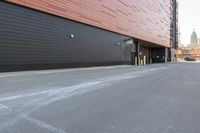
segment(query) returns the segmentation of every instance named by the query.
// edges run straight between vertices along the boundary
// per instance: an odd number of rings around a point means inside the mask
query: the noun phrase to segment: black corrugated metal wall
[[[115,64],[130,63],[130,58],[129,47],[126,46],[116,45],[118,41],[128,38],[128,37],[110,32],[100,29],[89,26],[79,23],[71,21],[58,17],[47,14],[22,7],[8,3],[0,2],[0,64],[1,72],[3,68],[20,69],[24,69],[28,66],[30,66],[26,68],[35,68],[39,69],[44,67],[54,66],[55,68],[60,66],[65,67],[86,65],[87,66],[94,65]],[[72,34],[75,38],[70,38]]]

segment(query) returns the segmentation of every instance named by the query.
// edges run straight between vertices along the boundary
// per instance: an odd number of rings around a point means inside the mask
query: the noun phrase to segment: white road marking
[[[23,119],[24,117],[27,121],[28,120],[33,123],[43,128],[45,128],[55,133],[66,133],[66,132],[60,129],[54,127],[45,123],[40,121],[27,116],[23,116]]]
[[[9,116],[5,116],[3,117],[8,119],[4,121],[4,122],[0,124],[0,130],[10,126],[26,116],[30,115],[32,112],[38,110],[38,109],[54,102],[75,96],[84,94],[85,93],[110,86],[114,83],[118,81],[136,78],[147,74],[150,72],[152,72],[160,70],[166,69],[169,67],[162,67],[158,68],[146,69],[143,70],[131,72],[115,76],[106,77],[86,82],[76,85],[66,87],[62,88],[53,88],[49,90],[42,91],[29,93],[25,93],[18,95],[14,95],[0,98],[0,102],[5,104],[0,104],[1,106],[0,107],[6,109],[7,107],[7,109],[12,111]],[[32,122],[36,124],[40,124],[44,126],[44,127],[48,127],[52,130],[55,129],[47,125],[43,124],[36,120],[32,119]]]
[[[8,106],[6,106],[2,104],[0,104],[0,109],[9,110]]]
[[[96,85],[101,84],[107,82],[115,81],[119,80],[123,80],[138,77],[148,73],[149,72],[155,71],[163,69],[167,69],[169,67],[161,67],[159,68],[155,68],[142,70],[140,71],[132,72],[128,73],[113,77],[114,76],[102,78],[92,81],[82,83],[77,85],[61,88],[54,88],[50,90],[41,91],[37,92],[33,92],[28,94],[25,93],[25,94],[11,96],[0,98],[0,102],[12,100],[28,97],[29,97],[48,94],[48,95],[52,95],[60,93],[62,91],[69,92],[74,91],[80,88],[85,88]]]
[[[87,82],[85,83],[84,83],[77,85],[67,87],[61,88],[57,89],[59,88],[53,88],[55,89],[48,90],[37,92],[35,92],[27,94],[26,93],[24,94],[13,96],[11,96],[0,98],[0,102],[14,100],[28,97],[32,97],[40,95],[46,95],[50,96],[58,94],[62,92],[68,93],[78,90],[76,89],[85,88],[92,86],[100,84],[102,82]]]
[[[49,130],[54,132],[55,133],[66,133],[66,132],[60,129],[59,129],[47,124],[36,119],[31,118],[31,117],[19,114],[20,115],[22,115],[19,117],[23,118],[22,117],[31,122],[43,128],[45,128]],[[1,108],[6,110],[10,113],[15,113],[15,111],[12,111],[9,107],[2,104],[0,104],[0,110]]]
[[[7,105],[9,104],[10,108],[10,110],[13,109],[10,112],[10,115],[3,116],[8,119],[7,120],[0,124],[0,130],[8,127],[12,125],[24,117],[21,117],[25,115],[27,116],[33,112],[34,111],[44,106],[60,100],[68,98],[76,95],[80,95],[82,94],[93,90],[93,87],[95,87],[95,89],[99,89],[109,85],[111,84],[98,84],[98,82],[93,82],[82,85],[80,85],[68,87],[56,90],[51,90],[39,93],[35,93],[24,95],[20,95],[17,100],[16,98],[18,97],[7,98],[0,102],[4,102],[8,104]],[[14,103],[12,102],[15,101]]]

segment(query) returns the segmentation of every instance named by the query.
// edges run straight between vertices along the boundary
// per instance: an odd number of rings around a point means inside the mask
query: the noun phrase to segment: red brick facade
[[[101,28],[140,39],[146,41],[168,47],[170,46],[170,35],[171,15],[172,17],[171,11],[171,7],[172,3],[171,0],[7,0],[7,1],[27,7],[31,8],[59,16],[69,19],[84,23]]]

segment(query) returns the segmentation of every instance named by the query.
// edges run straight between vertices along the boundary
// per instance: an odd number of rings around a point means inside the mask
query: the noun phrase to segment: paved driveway
[[[89,133],[196,133],[200,132],[200,64],[185,64],[158,64],[139,67],[133,66],[96,67],[92,68],[67,69],[39,71],[0,73],[0,133]]]

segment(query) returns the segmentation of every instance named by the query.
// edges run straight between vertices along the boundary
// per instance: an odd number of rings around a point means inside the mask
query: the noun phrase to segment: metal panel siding
[[[120,33],[126,35],[130,36],[146,41],[152,42],[160,45],[169,47],[170,43],[170,29],[171,19],[172,15],[170,9],[172,6],[172,0],[7,0],[7,1],[35,9],[63,17],[74,20],[105,29]]]
[[[0,2],[0,57],[0,65],[32,64],[39,64],[62,63],[75,63],[104,62],[120,62],[129,61],[130,57],[129,53],[124,54],[127,50],[120,46],[116,46],[116,41],[119,41],[127,38],[127,37],[82,24],[64,19],[43,13],[14,5],[3,2]],[[74,34],[74,38],[70,38],[70,34]]]

